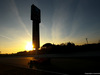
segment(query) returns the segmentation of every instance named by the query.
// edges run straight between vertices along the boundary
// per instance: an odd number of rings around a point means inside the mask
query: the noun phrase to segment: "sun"
[[[33,47],[32,42],[27,42],[25,49],[28,51],[33,50]]]

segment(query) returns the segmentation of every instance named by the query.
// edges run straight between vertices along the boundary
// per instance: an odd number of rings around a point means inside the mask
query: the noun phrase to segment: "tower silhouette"
[[[36,5],[32,4],[31,9],[31,13],[32,27],[32,42],[34,45],[34,47],[37,51],[40,46],[40,42],[39,33],[39,23],[41,22],[40,15],[40,9],[35,6]]]

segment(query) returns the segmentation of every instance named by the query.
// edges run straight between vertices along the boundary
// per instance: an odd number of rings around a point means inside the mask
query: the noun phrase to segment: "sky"
[[[26,46],[27,42],[32,41],[32,22],[30,18],[31,10],[31,5],[33,4],[37,6],[41,11],[41,15],[40,32],[40,46],[41,46],[46,43],[50,43],[59,44],[68,42],[72,42],[76,44],[77,45],[86,44],[86,38],[88,38],[88,42],[91,43],[98,43],[98,42],[100,39],[100,0],[0,0],[0,49],[1,53],[15,53],[20,51],[24,51]]]

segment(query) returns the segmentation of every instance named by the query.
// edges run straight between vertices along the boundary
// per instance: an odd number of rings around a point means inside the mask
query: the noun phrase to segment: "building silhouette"
[[[34,45],[34,47],[37,51],[40,46],[40,40],[39,36],[40,38],[39,33],[39,23],[41,22],[40,15],[40,9],[38,8],[33,4],[32,3],[31,9],[31,13],[32,27],[32,42]]]

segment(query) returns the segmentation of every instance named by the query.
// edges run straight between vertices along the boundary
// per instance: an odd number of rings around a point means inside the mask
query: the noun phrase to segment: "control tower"
[[[31,9],[31,13],[32,27],[32,42],[34,45],[34,47],[37,51],[39,49],[40,45],[39,31],[39,23],[41,22],[40,15],[40,9],[35,6],[36,5],[32,4]]]

